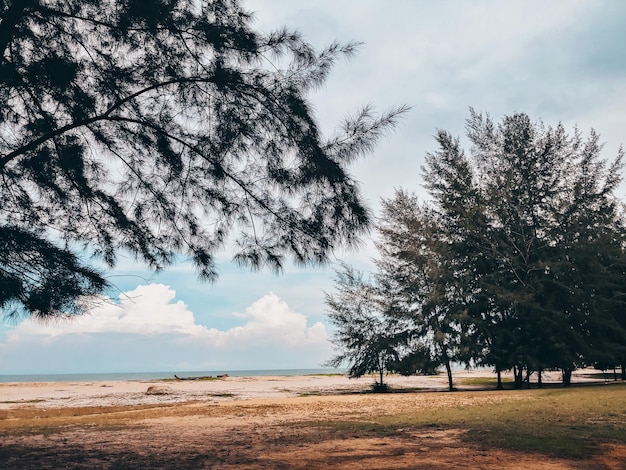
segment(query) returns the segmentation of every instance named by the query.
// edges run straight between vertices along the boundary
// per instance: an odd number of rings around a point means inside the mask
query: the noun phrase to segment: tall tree
[[[418,373],[432,373],[443,364],[447,373],[449,390],[455,390],[452,373],[452,362],[471,361],[473,349],[465,339],[473,326],[467,313],[468,293],[455,278],[459,276],[459,267],[449,248],[450,242],[446,237],[442,237],[437,216],[428,205],[420,204],[415,196],[399,190],[393,199],[383,201],[383,209],[378,226],[380,237],[376,245],[380,255],[375,261],[377,269],[368,283],[364,281],[362,275],[347,264],[337,273],[335,295],[327,295],[326,302],[329,308],[329,319],[337,328],[333,340],[340,353],[327,364],[337,366],[344,362],[350,362],[350,374],[355,377],[377,369],[382,384],[383,371],[395,371],[407,375]]]
[[[574,169],[575,181],[565,206],[560,241],[569,250],[561,257],[566,267],[563,274],[571,286],[569,293],[569,311],[574,328],[582,331],[583,355],[586,364],[604,367],[614,367],[619,364],[624,364],[624,349],[626,345],[626,334],[624,309],[626,298],[626,271],[624,252],[626,245],[624,220],[621,206],[613,194],[621,180],[622,165],[619,159],[607,167],[607,162],[597,159],[601,147],[598,134],[592,133],[589,139],[582,147],[582,156]]]
[[[387,315],[404,320],[408,342],[403,362],[409,366],[405,372],[410,373],[425,369],[422,364],[428,365],[431,369],[443,365],[447,373],[449,390],[453,390],[452,363],[468,359],[467,345],[463,343],[467,314],[464,290],[456,279],[459,275],[456,259],[451,255],[449,238],[443,237],[437,214],[427,204],[420,204],[415,196],[402,191],[396,191],[394,198],[384,201],[379,225],[380,241],[376,244],[380,255],[376,261],[377,269],[376,278],[380,296],[387,299],[392,308],[386,309]]]
[[[374,390],[386,390],[387,386],[384,382],[384,374],[395,370],[399,360],[398,349],[403,340],[402,333],[405,329],[399,328],[397,320],[385,314],[386,299],[381,299],[374,285],[364,280],[362,274],[346,264],[336,274],[336,290],[334,294],[326,294],[326,304],[328,308],[328,318],[335,328],[333,340],[338,353],[325,364],[331,367],[339,367],[347,362],[349,376],[357,378],[369,373],[376,373],[379,377]]]
[[[394,109],[376,119],[368,107],[344,122],[333,137],[322,137],[306,94],[323,83],[337,58],[354,54],[356,44],[334,45],[317,52],[296,32],[283,29],[265,35],[251,29],[251,15],[235,0],[1,0],[0,5],[0,243],[11,247],[0,252],[0,308],[15,312],[23,310],[40,317],[81,310],[80,296],[101,291],[107,285],[103,275],[83,262],[92,253],[113,267],[120,250],[128,251],[154,269],[165,268],[181,253],[191,258],[201,278],[216,279],[214,253],[233,245],[235,261],[256,268],[267,266],[280,271],[286,255],[301,263],[324,263],[330,250],[340,245],[352,246],[371,221],[348,167],[360,154],[370,150],[379,136],[392,126],[405,108]]]

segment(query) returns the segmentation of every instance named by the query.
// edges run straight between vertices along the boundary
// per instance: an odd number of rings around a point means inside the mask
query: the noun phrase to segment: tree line
[[[377,371],[381,387],[385,370],[407,374],[432,371],[443,365],[447,371],[449,388],[453,389],[452,364],[494,367],[502,389],[501,372],[512,370],[516,389],[530,382],[533,373],[540,387],[544,370],[562,370],[563,384],[569,386],[573,369],[589,366],[610,370],[621,366],[622,379],[626,378],[626,279],[625,228],[623,206],[616,194],[621,178],[623,150],[611,161],[601,158],[602,144],[594,130],[585,139],[577,128],[569,135],[561,124],[553,128],[522,113],[505,116],[499,124],[488,115],[470,110],[465,133],[471,148],[466,154],[457,138],[444,131],[437,131],[438,150],[427,154],[421,172],[430,198],[424,202],[403,189],[384,202],[378,225],[379,237],[375,272],[369,279],[347,264],[337,272],[335,292],[326,296],[329,318],[336,328],[334,342],[339,353],[328,363],[336,366],[348,361],[351,376]]]

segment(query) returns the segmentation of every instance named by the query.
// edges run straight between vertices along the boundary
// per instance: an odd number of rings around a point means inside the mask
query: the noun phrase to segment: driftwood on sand
[[[174,391],[169,387],[161,385],[153,385],[149,387],[145,393],[147,395],[167,395],[173,393]]]

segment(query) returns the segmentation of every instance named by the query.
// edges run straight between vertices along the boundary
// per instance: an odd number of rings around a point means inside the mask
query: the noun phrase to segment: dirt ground
[[[276,469],[332,468],[337,469],[401,469],[454,468],[490,469],[626,469],[626,446],[606,446],[590,461],[573,461],[483,447],[463,440],[465,430],[433,427],[428,429],[397,429],[381,437],[380,433],[367,432],[367,427],[339,430],[327,426],[328,422],[351,420],[366,422],[368,417],[445,407],[464,399],[468,405],[505,400],[516,400],[515,395],[486,392],[472,394],[419,392],[403,394],[355,394],[223,401],[205,400],[199,402],[68,407],[44,407],[39,403],[0,408],[0,467],[4,469],[55,469],[59,468],[120,469],[170,468],[187,469],[271,468]]]

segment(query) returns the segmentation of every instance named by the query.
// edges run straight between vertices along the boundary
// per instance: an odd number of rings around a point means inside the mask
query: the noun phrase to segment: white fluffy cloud
[[[284,301],[274,294],[268,294],[254,303],[246,309],[245,313],[234,315],[246,321],[244,325],[232,328],[222,334],[224,342],[229,343],[241,339],[270,342],[278,340],[283,341],[290,346],[294,346],[305,343],[320,343],[326,340],[326,331],[324,325],[319,322],[307,328],[307,318],[302,314],[292,311]]]
[[[127,333],[145,335],[172,333],[187,335],[198,335],[206,331],[205,327],[195,324],[194,315],[188,309],[183,301],[173,302],[176,292],[168,287],[160,284],[140,285],[134,290],[122,293],[116,302],[109,298],[103,298],[93,301],[93,305],[87,314],[83,316],[43,323],[30,320],[26,320],[9,333],[9,340],[26,335],[49,336],[58,336],[76,334],[114,333]]]
[[[30,373],[67,371],[134,370],[173,370],[182,367],[190,370],[211,369],[301,368],[316,367],[328,357],[330,351],[325,326],[319,322],[309,326],[305,315],[294,311],[277,295],[270,293],[257,300],[242,313],[232,313],[239,325],[223,330],[196,323],[194,315],[183,301],[175,300],[176,292],[166,285],[150,284],[122,293],[116,301],[105,297],[95,304],[87,315],[67,321],[44,323],[27,320],[8,331],[4,342],[0,342],[0,373]]]

